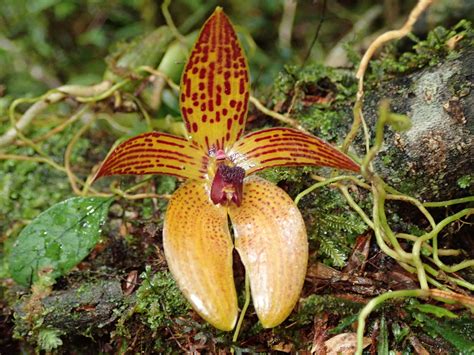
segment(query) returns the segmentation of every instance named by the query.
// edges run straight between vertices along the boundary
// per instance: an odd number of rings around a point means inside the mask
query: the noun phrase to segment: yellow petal
[[[276,166],[327,166],[356,171],[360,170],[359,166],[346,155],[328,143],[314,136],[303,133],[295,129],[287,128],[271,128],[251,133],[240,139],[228,154],[231,160],[237,165],[245,169],[247,175],[260,170]]]
[[[150,132],[133,137],[122,143],[114,149],[104,161],[96,175],[95,179],[105,176],[112,175],[126,175],[162,174],[195,179],[204,179],[207,173],[208,156],[195,145],[183,138],[167,134],[156,132]]]
[[[298,300],[303,286],[307,266],[308,254],[308,247],[306,230],[301,214],[292,200],[284,191],[275,185],[263,179],[256,177],[252,177],[244,182],[243,204],[239,207],[233,206],[228,209],[235,232],[235,246],[249,275],[253,302],[258,316],[263,326],[268,328],[276,326],[285,320],[291,312]]]
[[[166,213],[163,234],[164,251],[170,269],[181,290],[193,307],[204,319],[217,328],[226,331],[233,329],[237,316],[237,301],[232,268],[232,251],[233,247],[228,228],[227,212],[225,208],[214,204],[210,201],[207,187],[202,183],[194,181],[189,181],[184,184],[173,194]]]
[[[187,127],[188,132],[195,141],[205,150],[224,150],[229,147],[242,135],[245,125],[249,96],[249,78],[247,61],[232,24],[219,6],[203,26],[199,36],[193,48],[182,76],[181,83],[180,108]]]

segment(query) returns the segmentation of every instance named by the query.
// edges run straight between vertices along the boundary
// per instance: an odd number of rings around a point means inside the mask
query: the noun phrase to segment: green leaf
[[[56,278],[66,273],[86,257],[99,240],[100,234],[100,227],[107,217],[107,212],[112,199],[97,197],[75,197],[56,204],[36,217],[30,224],[23,229],[13,245],[8,262],[11,275],[16,282],[22,285],[27,286],[38,279],[38,272],[50,269],[51,277]]]
[[[382,354],[384,355],[389,353],[389,349],[388,332],[387,323],[383,314],[380,321],[380,331],[378,337],[377,352],[378,354]]]
[[[437,306],[429,304],[417,304],[410,306],[410,308],[415,309],[424,313],[427,313],[432,314],[440,318],[443,317],[454,318],[458,318],[458,316],[452,312],[444,308]]]
[[[340,320],[338,325],[327,332],[330,334],[338,334],[344,332],[344,330],[358,320],[359,313],[356,314],[353,314],[346,317]]]
[[[458,320],[452,320],[449,322],[442,322],[433,319],[421,313],[417,313],[417,319],[423,322],[423,327],[431,332],[435,333],[443,338],[453,345],[457,350],[464,354],[470,354],[474,353],[474,342],[469,337],[470,331],[472,331],[471,327],[465,325],[462,320],[459,322],[455,322]]]
[[[392,333],[395,339],[396,344],[397,343],[401,343],[409,333],[410,331],[411,330],[407,327],[401,327],[399,323],[392,323]]]

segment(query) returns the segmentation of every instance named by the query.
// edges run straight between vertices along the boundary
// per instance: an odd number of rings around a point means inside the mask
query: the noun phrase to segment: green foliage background
[[[387,14],[350,38],[345,47],[349,50],[346,70],[335,70],[321,64],[331,50],[364,14],[380,5],[379,1],[328,1],[323,24],[318,33],[322,2],[299,1],[291,46],[279,45],[278,32],[284,1],[262,0],[253,1],[231,0],[176,0],[171,3],[170,11],[179,30],[185,35],[197,30],[216,5],[223,6],[237,27],[250,62],[253,94],[266,99],[270,106],[289,105],[288,98],[296,97],[292,112],[308,130],[331,142],[340,143],[348,127],[347,110],[353,104],[356,88],[352,65],[360,59],[361,44],[366,36],[383,28],[391,27],[407,14],[416,1],[398,1],[398,18],[392,19]],[[110,66],[110,59],[127,48],[126,43],[138,41],[165,22],[160,7],[163,2],[150,0],[20,0],[16,1],[0,0],[0,136],[9,128],[7,108],[14,99],[21,97],[35,97],[63,84],[94,84],[102,81]],[[188,308],[166,268],[156,256],[154,230],[160,231],[166,202],[160,200],[155,206],[150,200],[143,202],[121,201],[113,206],[109,215],[111,222],[104,227],[106,250],[99,257],[88,260],[92,275],[122,278],[133,268],[142,271],[133,316],[126,313],[127,305],[121,305],[120,323],[114,331],[125,342],[114,346],[126,346],[139,333],[137,349],[174,352],[181,350],[169,334],[175,334],[191,343],[205,343],[212,349],[226,348],[231,342],[230,337],[194,320],[176,324],[169,317],[186,317]],[[10,288],[8,267],[5,257],[22,228],[48,207],[73,195],[65,176],[46,165],[28,161],[0,160],[0,295],[7,314],[3,319],[10,329],[0,328],[6,335],[0,339],[0,349],[10,341],[13,325],[9,313],[22,291]],[[338,192],[327,189],[305,197],[299,204],[308,226],[311,250],[318,251],[314,258],[334,267],[343,267],[350,255],[354,239],[368,228],[347,205]],[[333,330],[348,331],[363,304],[334,296],[310,294],[292,318],[295,326],[278,328],[271,334],[255,324],[244,331],[254,342],[249,351],[270,350],[275,344],[291,341],[300,348],[308,348],[311,342],[312,323],[316,317],[329,311],[337,321]],[[418,39],[414,37],[387,50],[381,60],[374,63],[370,79],[377,83],[381,79],[436,64],[446,53],[444,43],[456,34],[472,35],[472,29],[466,21],[451,30],[441,29],[434,31],[413,48]],[[106,104],[97,108],[98,115],[108,115],[127,128],[127,133],[116,131],[100,120],[91,133],[80,138],[72,152],[71,163],[81,177],[85,177],[94,164],[104,157],[116,138],[141,132],[147,128],[141,115],[116,113]],[[469,350],[472,346],[472,338],[461,340],[462,329],[472,329],[472,320],[467,316],[451,319],[449,313],[417,308],[411,303],[401,305],[408,312],[410,325],[435,337],[448,349]],[[440,23],[448,28],[462,18],[474,17],[474,6],[468,1],[453,1],[440,0],[430,11],[420,36]],[[265,177],[286,189],[293,198],[312,183],[311,174],[320,170],[306,169],[274,169],[265,173]],[[397,314],[400,304],[383,308],[381,347],[412,350],[401,319],[390,321],[386,314]],[[42,315],[35,314],[32,335],[26,331],[18,335],[20,342],[36,344],[48,352],[62,345],[61,333],[55,329],[41,328]],[[74,112],[74,102],[62,102],[41,115],[27,134],[37,138],[57,126]],[[82,124],[79,121],[41,145],[42,149],[58,163],[63,164],[65,148]],[[174,122],[180,121],[176,99],[170,95],[162,98],[166,104],[151,117],[155,129],[161,129],[167,116]],[[305,95],[321,95],[321,90],[338,92],[331,103],[322,102],[309,106],[298,100]],[[171,193],[177,184],[174,178],[154,176],[152,183],[157,193]],[[94,281],[95,277],[83,272],[73,273],[56,285]],[[249,130],[276,124],[252,111]],[[11,145],[5,149],[9,154],[34,155],[30,147]],[[442,330],[452,328],[452,333],[439,331],[435,325],[439,317]],[[86,332],[81,334],[96,340],[104,336]],[[133,184],[133,179],[124,179],[120,185],[125,188]],[[127,235],[120,235],[120,223],[127,224]],[[467,177],[458,182],[461,187],[471,184]],[[132,94],[137,86],[126,87]],[[21,106],[19,111],[23,113],[27,106]],[[159,299],[155,295],[160,292],[164,296]],[[151,338],[154,344],[145,347]],[[113,259],[118,249],[120,257]]]

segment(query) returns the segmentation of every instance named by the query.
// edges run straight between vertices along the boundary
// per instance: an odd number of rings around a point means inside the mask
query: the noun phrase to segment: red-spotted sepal
[[[102,164],[95,177],[97,179],[103,176],[116,175],[131,175],[160,174],[169,175],[198,180],[205,179],[207,172],[208,156],[194,144],[183,138],[167,134],[156,132],[152,132],[139,135],[128,140],[122,143],[112,151]]]
[[[214,152],[218,150],[226,150],[242,135],[245,125],[249,96],[249,78],[247,61],[232,24],[219,6],[204,25],[192,50],[181,79],[180,107],[189,134],[204,150]]]
[[[346,155],[328,143],[316,137],[301,132],[295,129],[287,128],[271,128],[251,133],[239,140],[232,148],[228,155],[231,161],[236,165],[245,169],[247,175],[266,168],[278,166],[326,166],[349,170],[357,172],[361,169],[355,162]]]

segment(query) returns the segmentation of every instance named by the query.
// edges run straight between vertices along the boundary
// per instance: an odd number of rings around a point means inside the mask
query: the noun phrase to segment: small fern
[[[347,207],[345,201],[337,191],[326,189],[321,189],[315,194],[305,197],[302,202],[302,209],[308,224],[310,240],[315,248],[319,247],[319,252],[322,257],[323,261],[327,264],[338,267],[344,266],[349,255],[356,237],[365,231],[367,227],[357,214]]]
[[[343,248],[336,242],[337,241],[326,235],[321,235],[319,239],[320,245],[320,252],[324,255],[329,258],[331,264],[335,266],[340,267],[344,266],[347,259],[348,255],[346,248]]]
[[[361,225],[360,220],[355,220],[353,215],[343,215],[327,214],[319,221],[324,227],[325,229],[334,230],[341,230],[350,233],[356,233],[360,234],[364,231],[366,227],[363,223]]]

